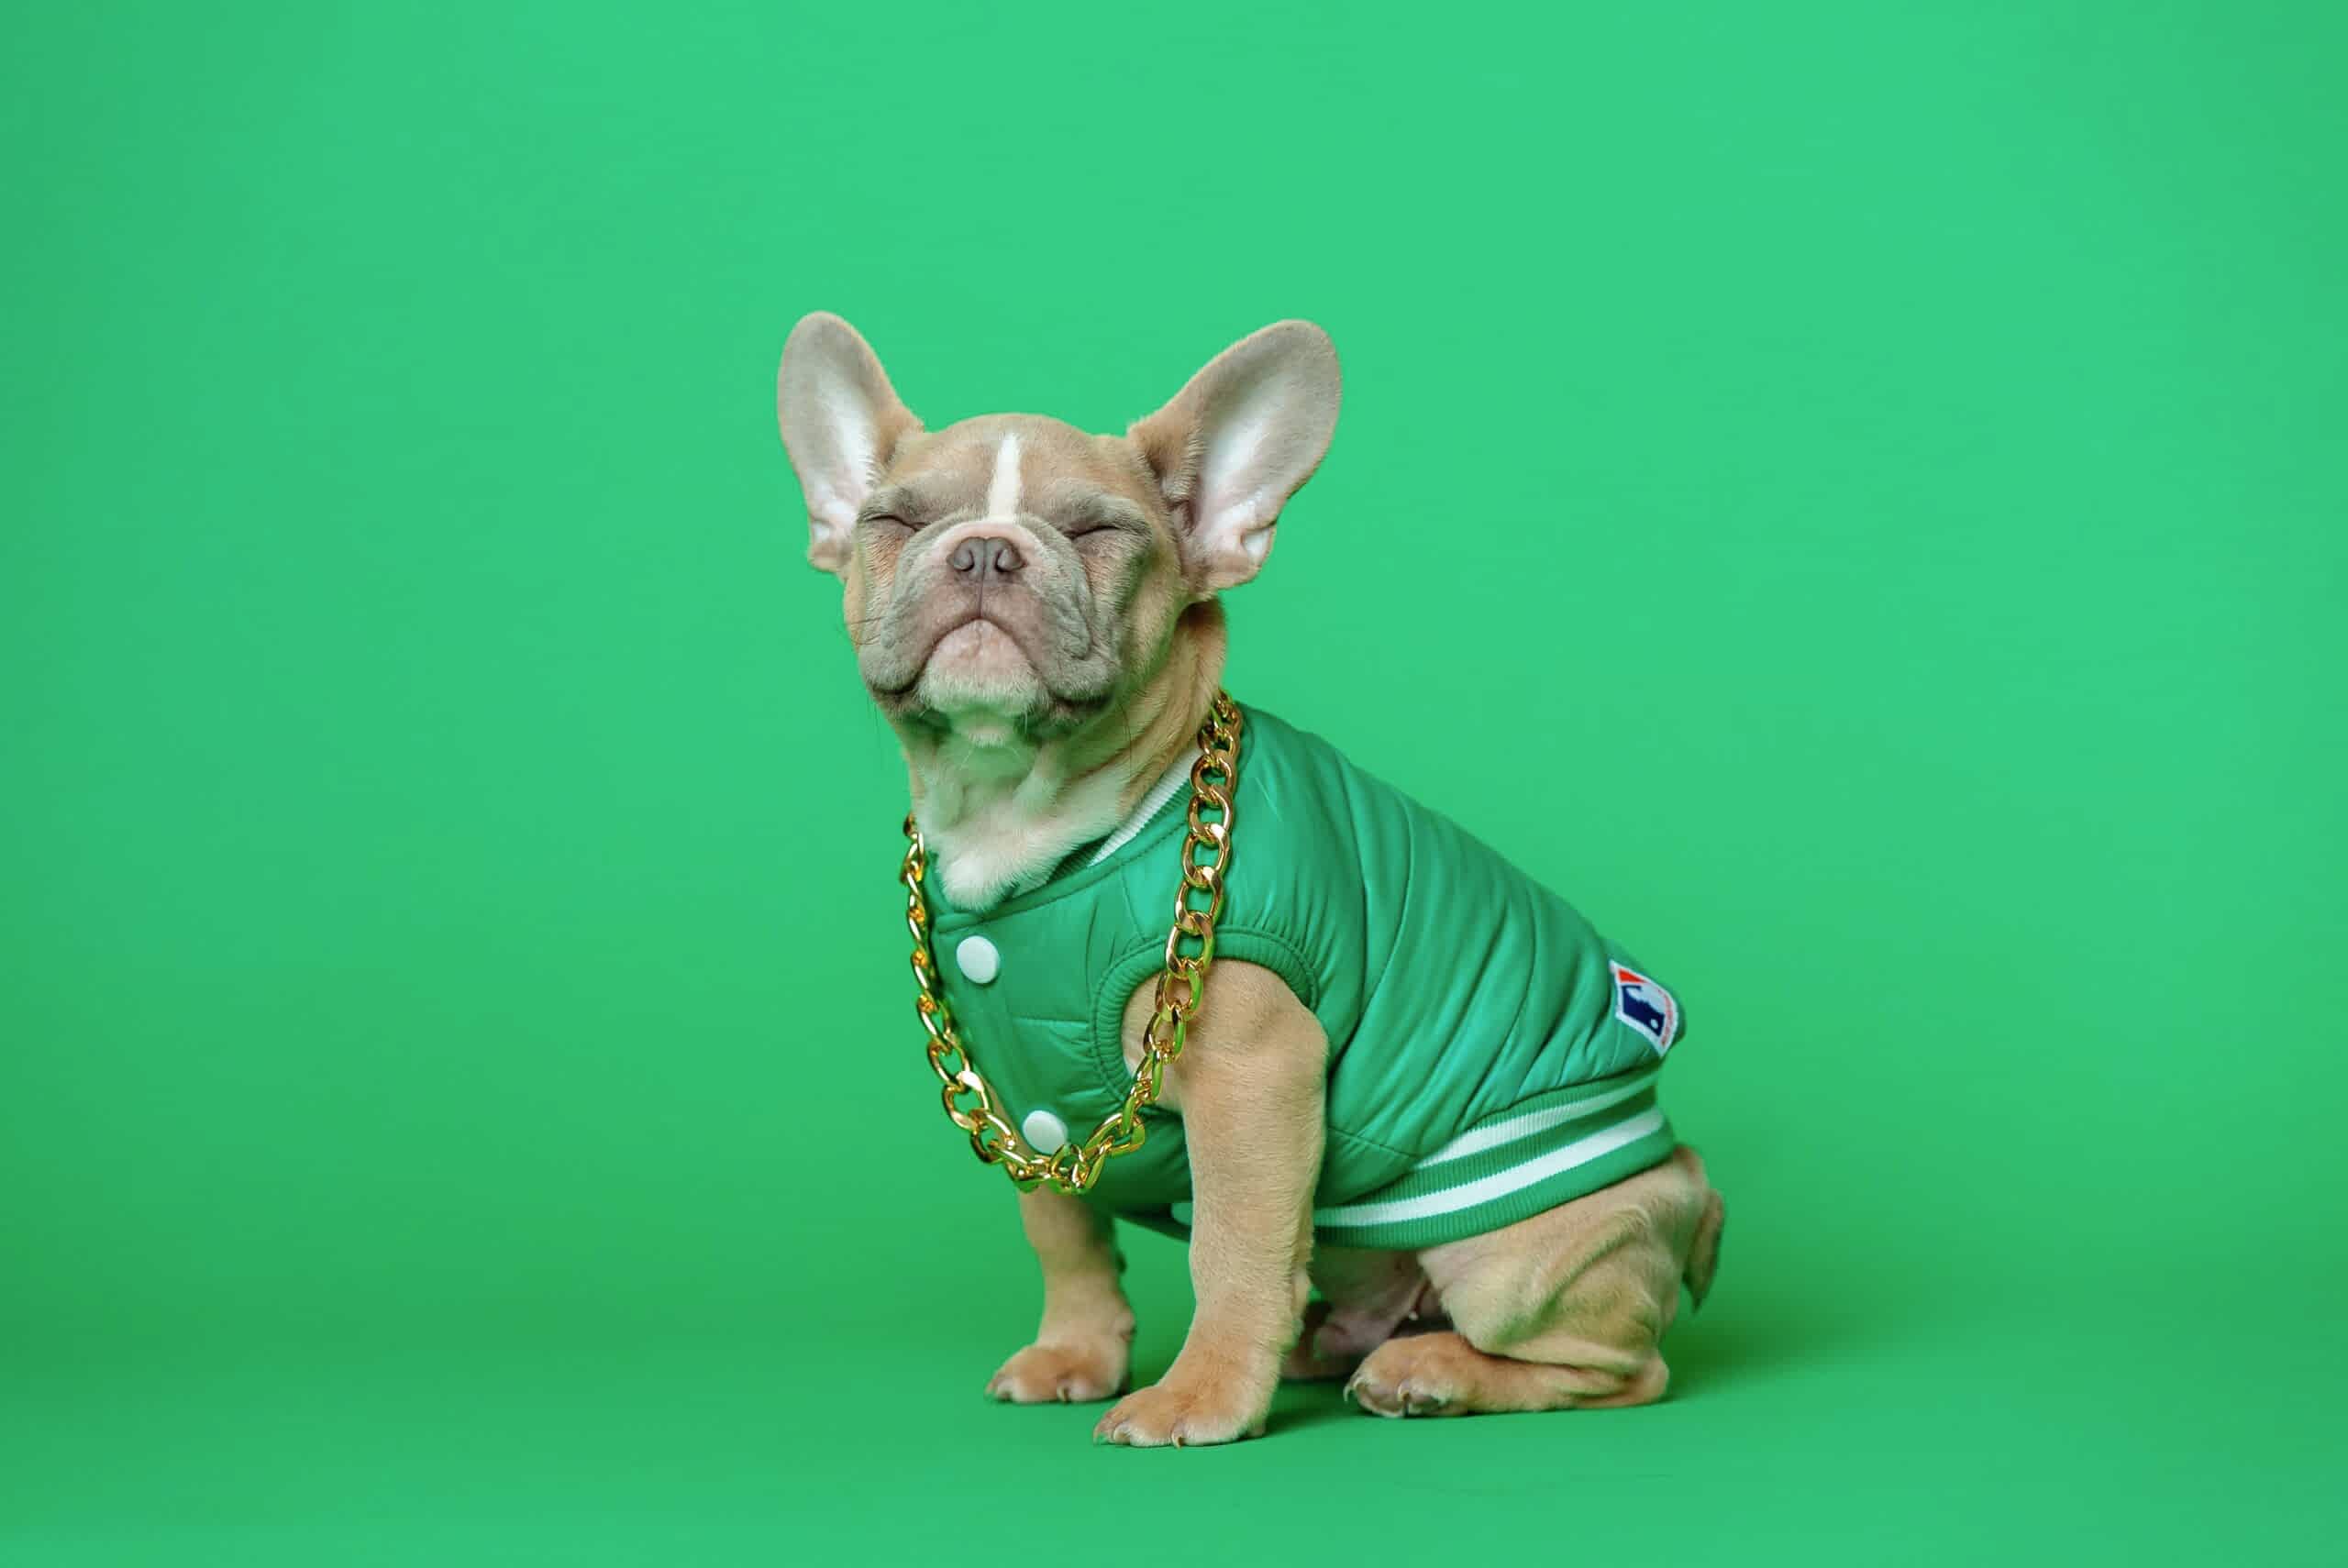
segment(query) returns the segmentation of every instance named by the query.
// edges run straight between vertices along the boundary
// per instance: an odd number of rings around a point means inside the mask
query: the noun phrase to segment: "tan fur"
[[[1045,1188],[1020,1195],[1021,1218],[1043,1275],[1045,1303],[1036,1342],[1009,1359],[989,1382],[988,1393],[1012,1403],[1087,1402],[1108,1397],[1124,1388],[1135,1320],[1119,1281],[1120,1265],[1108,1217],[1079,1199]]]
[[[1637,1404],[1662,1397],[1669,1378],[1657,1345],[1677,1314],[1679,1287],[1709,1286],[1722,1209],[1695,1151],[1683,1146],[1661,1165],[1507,1228],[1421,1251],[1415,1259],[1451,1331],[1392,1339],[1369,1353],[1347,1389],[1365,1408],[1385,1415],[1454,1414]]]
[[[1223,674],[1226,627],[1214,592],[1252,578],[1269,548],[1281,505],[1313,470],[1336,421],[1337,366],[1324,335],[1306,323],[1279,323],[1233,346],[1124,437],[1091,436],[1036,415],[987,415],[931,434],[903,406],[864,340],[837,317],[812,316],[793,333],[779,381],[781,430],[809,493],[813,560],[842,577],[844,612],[866,680],[904,745],[914,812],[949,894],[980,908],[1127,817],[1155,781],[1187,754]],[[1313,1188],[1322,1158],[1328,1045],[1317,1020],[1272,971],[1228,959],[1218,962],[1162,1102],[1182,1117],[1192,1172],[1194,1322],[1164,1378],[1117,1401],[1095,1428],[1099,1440],[1137,1445],[1213,1444],[1260,1432],[1279,1377],[1350,1377],[1348,1395],[1380,1415],[1444,1414],[1634,1404],[1662,1397],[1669,1377],[1657,1348],[1684,1283],[1700,1304],[1714,1271],[1722,1208],[1693,1152],[1514,1226],[1421,1252],[1311,1251]],[[1021,1197],[1022,1220],[1043,1273],[1045,1306],[1036,1340],[996,1371],[988,1392],[1010,1402],[1105,1399],[1125,1386],[1133,1325],[1109,1221],[1082,1200],[1041,1191]],[[988,600],[944,569],[958,540],[977,536],[1012,542],[1029,565]],[[1152,994],[1146,983],[1126,1003],[1123,1029],[1128,1066],[1137,1061]],[[1080,546],[1088,518],[1117,518],[1108,549]],[[1006,435],[1017,436],[1018,466],[998,465]],[[1324,1294],[1299,1342],[1311,1286]]]
[[[1161,1103],[1181,1114],[1192,1175],[1193,1230],[1190,1257],[1197,1311],[1180,1353],[1159,1384],[1127,1397],[1102,1418],[1096,1437],[1143,1447],[1219,1442],[1260,1432],[1289,1349],[1295,1342],[1307,1289],[1312,1194],[1322,1154],[1326,1042],[1317,1020],[1271,970],[1231,960],[1213,968],[1212,1002],[1195,1016],[1184,1055],[1168,1073]],[[1127,1061],[1135,1064],[1154,998],[1146,987],[1130,1000],[1123,1019]]]

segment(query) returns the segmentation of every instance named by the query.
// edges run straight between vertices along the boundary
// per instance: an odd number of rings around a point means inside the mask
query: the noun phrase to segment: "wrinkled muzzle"
[[[1114,679],[1113,638],[1097,635],[1095,597],[1071,544],[1057,531],[1002,518],[937,525],[908,539],[887,584],[873,583],[858,646],[864,679],[876,693],[890,697],[979,702],[1017,712],[1097,701]]]

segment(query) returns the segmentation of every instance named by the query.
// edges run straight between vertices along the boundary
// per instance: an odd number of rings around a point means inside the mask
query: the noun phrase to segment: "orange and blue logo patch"
[[[1678,1006],[1668,991],[1659,983],[1619,963],[1610,965],[1614,987],[1614,1016],[1644,1037],[1658,1055],[1667,1053],[1678,1033]]]

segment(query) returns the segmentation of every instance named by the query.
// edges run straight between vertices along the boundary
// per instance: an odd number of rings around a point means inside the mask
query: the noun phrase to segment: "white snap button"
[[[1000,971],[1000,954],[995,945],[982,935],[972,935],[964,938],[956,947],[956,960],[958,967],[967,978],[980,985],[992,983]]]
[[[1034,1149],[1047,1153],[1055,1151],[1069,1141],[1069,1130],[1065,1122],[1049,1110],[1039,1108],[1029,1112],[1022,1122],[1022,1135]]]

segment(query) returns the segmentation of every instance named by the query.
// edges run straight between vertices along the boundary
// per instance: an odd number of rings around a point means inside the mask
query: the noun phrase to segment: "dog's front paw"
[[[1091,1402],[1109,1398],[1124,1387],[1127,1373],[1128,1347],[1123,1340],[1074,1343],[1036,1343],[1017,1352],[995,1373],[986,1386],[990,1397],[1016,1404]]]
[[[1195,1446],[1224,1443],[1262,1434],[1270,1400],[1269,1379],[1250,1378],[1235,1374],[1189,1374],[1178,1364],[1161,1382],[1129,1395],[1111,1408],[1094,1429],[1095,1441],[1132,1446]]]

